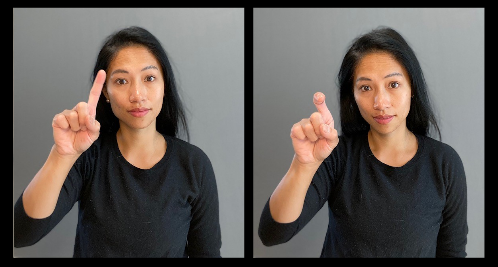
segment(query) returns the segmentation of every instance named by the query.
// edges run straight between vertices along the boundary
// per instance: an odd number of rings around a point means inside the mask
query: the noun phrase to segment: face
[[[361,59],[355,70],[354,77],[354,84],[353,88],[355,100],[362,116],[370,125],[370,130],[384,135],[392,133],[400,129],[406,130],[406,118],[410,110],[411,96],[411,88],[408,74],[403,66],[389,54],[384,52],[375,52],[366,55]]]
[[[121,49],[111,62],[107,71],[106,84],[103,90],[105,96],[110,102],[111,107],[115,116],[119,119],[121,128],[138,129],[144,129],[150,127],[155,127],[156,119],[162,107],[164,92],[164,79],[162,73],[161,67],[157,59],[144,46],[130,46]]]

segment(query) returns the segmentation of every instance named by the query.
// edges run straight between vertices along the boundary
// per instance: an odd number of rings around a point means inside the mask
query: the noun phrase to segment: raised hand
[[[334,121],[330,112],[325,103],[325,95],[320,92],[314,93],[313,101],[317,109],[309,118],[305,118],[293,125],[290,135],[294,149],[296,158],[299,162],[304,164],[313,163],[320,163],[331,154],[332,150],[336,147],[339,141],[337,130],[334,127]]]
[[[88,149],[95,140],[99,137],[100,129],[100,123],[95,120],[96,108],[105,81],[106,75],[105,70],[100,70],[97,74],[90,92],[88,102],[80,102],[72,110],[65,110],[54,117],[52,124],[56,151],[61,155],[79,155]]]

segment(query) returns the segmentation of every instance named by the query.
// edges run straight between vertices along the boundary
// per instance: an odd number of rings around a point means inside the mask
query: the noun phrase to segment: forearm
[[[80,156],[62,156],[56,152],[54,146],[51,150],[49,155],[45,163],[25,189],[22,198],[25,211],[28,216],[38,219],[46,218],[52,214],[55,208],[63,184],[71,168],[78,158]]]
[[[289,169],[276,188],[270,198],[269,205],[271,214],[274,220],[280,223],[289,223],[295,221],[300,215],[302,211],[306,194],[314,175],[319,167],[321,163],[307,164],[301,164],[294,156],[294,158]]]

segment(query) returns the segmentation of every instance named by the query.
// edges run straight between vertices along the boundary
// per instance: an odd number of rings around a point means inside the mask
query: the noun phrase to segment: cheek
[[[162,89],[154,90],[154,95],[152,100],[150,97],[149,101],[150,100],[155,104],[153,104],[159,112],[163,104],[164,94],[164,90],[161,88]]]
[[[158,89],[154,90],[154,100],[155,98],[157,102],[161,102],[161,105],[164,97],[164,89],[162,88],[156,88]]]
[[[402,96],[398,102],[399,107],[397,107],[405,112],[402,112],[406,115],[407,115],[410,109],[411,103],[411,96],[410,94],[406,94]]]
[[[362,116],[364,116],[365,112],[368,108],[368,99],[367,99],[364,97],[360,97],[355,94],[354,96],[355,100],[355,101]]]
[[[106,90],[108,97],[111,101],[112,102],[121,102],[122,100],[125,96],[124,96],[127,89],[124,87],[118,88],[120,87],[114,86],[109,86]]]
[[[158,113],[161,109],[163,104],[163,96],[161,95],[155,105],[156,105],[158,109]]]

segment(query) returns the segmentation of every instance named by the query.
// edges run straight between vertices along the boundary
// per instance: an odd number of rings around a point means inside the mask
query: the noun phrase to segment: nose
[[[140,102],[144,101],[147,97],[147,90],[145,86],[142,82],[138,81],[139,82],[134,82],[130,87],[130,102]]]
[[[377,90],[374,99],[374,109],[379,110],[383,110],[389,107],[390,107],[390,98],[388,93],[384,90],[380,89],[381,90]]]

